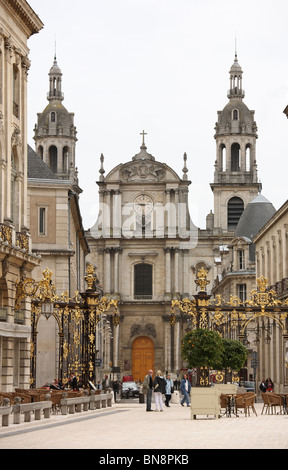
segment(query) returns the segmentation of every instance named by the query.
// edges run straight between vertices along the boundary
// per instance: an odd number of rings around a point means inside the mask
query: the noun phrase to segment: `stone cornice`
[[[22,27],[24,26],[29,37],[36,33],[38,33],[44,26],[41,20],[27,2],[26,0],[0,0],[0,4],[6,9],[10,12],[14,13],[13,17],[21,23]]]

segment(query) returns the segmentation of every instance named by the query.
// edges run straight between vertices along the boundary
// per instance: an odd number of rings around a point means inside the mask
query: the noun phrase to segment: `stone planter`
[[[220,416],[220,394],[222,393],[219,388],[215,387],[191,387],[191,419],[196,419],[197,415],[213,416],[218,419]]]
[[[237,385],[235,384],[215,384],[214,387],[218,389],[220,391],[220,395],[221,393],[226,394],[236,394],[237,392]]]

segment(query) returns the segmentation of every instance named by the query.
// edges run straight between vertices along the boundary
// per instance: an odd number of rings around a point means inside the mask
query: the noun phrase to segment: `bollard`
[[[88,411],[89,409],[89,403],[90,403],[87,399],[87,402],[83,403],[83,411]],[[86,389],[84,392],[85,397],[88,397],[89,395],[89,393]]]
[[[89,404],[90,410],[95,410],[96,406],[95,405],[95,391],[93,390],[91,390],[90,395],[90,400]]]
[[[13,407],[13,424],[20,424],[20,420],[21,416],[20,408],[21,398],[19,397],[15,397],[14,399],[14,403],[15,403]]]
[[[51,408],[49,407],[45,407],[44,410],[44,418],[50,418]],[[47,393],[45,396],[45,400],[48,401],[50,401],[51,397],[51,394]]]
[[[2,426],[9,426],[9,414],[3,414],[2,417]],[[3,401],[5,407],[11,406],[10,405],[10,399],[6,398],[4,398]]]

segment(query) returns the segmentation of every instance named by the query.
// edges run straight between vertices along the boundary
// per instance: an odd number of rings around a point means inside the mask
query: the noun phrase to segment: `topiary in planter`
[[[182,356],[189,368],[197,368],[198,372],[198,385],[199,383],[199,368],[214,368],[222,362],[222,356],[224,352],[224,348],[222,338],[218,332],[204,329],[197,329],[191,331],[184,336],[182,343]]]

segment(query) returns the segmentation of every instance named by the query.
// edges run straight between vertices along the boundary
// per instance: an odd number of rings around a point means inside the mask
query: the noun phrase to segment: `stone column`
[[[171,336],[170,331],[171,333],[171,328],[169,320],[169,317],[168,320],[164,323],[165,333],[165,359],[164,357],[165,363],[164,361],[165,367],[165,371],[163,371],[164,374],[166,370],[169,371],[171,370]]]
[[[184,250],[183,253],[183,259],[184,265],[182,275],[183,295],[186,297],[190,296],[189,295],[189,283],[190,279],[189,272],[189,250]]]
[[[114,293],[119,293],[119,255],[121,250],[120,247],[116,247],[114,251]]]
[[[176,371],[180,369],[179,355],[180,353],[180,321],[178,320],[177,319],[174,328],[174,371]]]
[[[168,247],[164,248],[165,256],[165,283],[166,297],[171,297],[171,252],[170,248],[166,248]]]
[[[119,362],[119,325],[115,326],[114,324],[113,329],[113,366],[118,366]]]
[[[120,190],[116,190],[113,196],[113,217],[112,215],[113,221],[113,238],[116,238],[121,237],[121,194]]]
[[[287,233],[288,224],[284,224],[284,227],[282,231],[283,249],[283,278],[287,278],[288,276],[288,268],[287,261],[288,245],[287,241],[288,231]]]
[[[175,294],[178,294],[180,292],[179,285],[179,261],[180,249],[178,248],[175,249],[174,268],[174,290]]]
[[[104,280],[105,278],[104,285],[104,292],[109,294],[110,292],[111,294],[111,252],[110,248],[105,248],[104,253]]]
[[[104,192],[103,217],[103,223],[104,235],[106,238],[110,238],[111,234],[111,228],[112,230],[111,223],[111,218],[110,191],[106,190]]]

